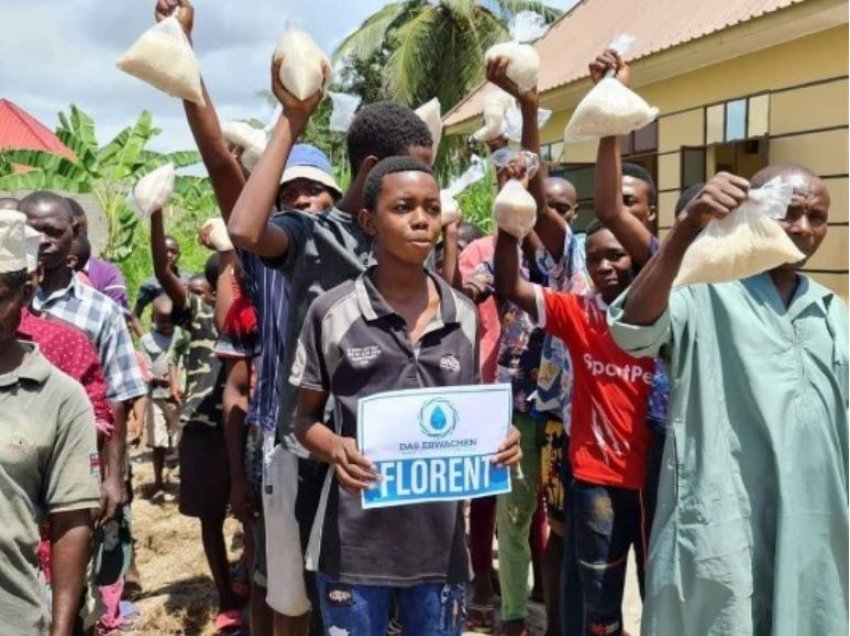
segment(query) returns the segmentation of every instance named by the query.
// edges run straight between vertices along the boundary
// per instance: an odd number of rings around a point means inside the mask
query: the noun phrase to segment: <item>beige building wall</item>
[[[675,204],[682,190],[682,147],[706,147],[706,178],[715,172],[715,166],[735,160],[743,173],[754,173],[762,163],[798,163],[810,168],[823,178],[831,193],[830,226],[823,247],[805,267],[814,278],[836,291],[846,299],[848,295],[848,26],[844,25],[689,73],[637,89],[646,100],[659,108],[657,162],[657,184],[659,191],[659,232],[663,236],[672,224]],[[730,155],[730,147],[706,142],[723,137],[713,106],[741,98],[750,98],[750,129],[759,132],[750,138],[761,138],[760,153]],[[596,142],[563,146],[561,161],[572,164],[595,162]],[[541,135],[544,143],[558,143],[571,111],[554,113]],[[713,37],[722,45],[722,33]],[[639,76],[639,62],[633,75]]]

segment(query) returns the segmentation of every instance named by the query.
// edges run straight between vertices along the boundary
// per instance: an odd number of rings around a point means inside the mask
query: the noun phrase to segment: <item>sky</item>
[[[0,98],[9,99],[53,130],[57,125],[57,113],[73,103],[94,117],[101,146],[136,119],[143,109],[149,110],[162,133],[150,143],[151,150],[168,151],[195,148],[183,112],[181,102],[118,70],[115,61],[153,21],[154,1],[142,0],[97,1],[93,0],[0,0],[0,10],[3,16],[3,35],[0,39]],[[382,0],[253,0],[238,2],[223,0],[195,0],[194,44],[208,88],[222,121],[254,117],[267,122],[273,111],[256,94],[269,86],[269,65],[272,52],[288,21],[308,31],[327,54],[368,16],[386,3]],[[575,0],[550,0],[549,4],[562,8],[573,5]]]

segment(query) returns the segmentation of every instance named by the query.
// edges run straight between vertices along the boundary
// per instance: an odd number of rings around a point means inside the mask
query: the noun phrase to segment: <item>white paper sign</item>
[[[365,457],[374,462],[381,477],[373,489],[364,491],[362,501],[364,509],[437,501],[460,500],[511,492],[510,469],[497,467],[489,461],[507,437],[512,417],[512,393],[510,384],[445,387],[388,392],[360,399],[358,406],[358,446]]]

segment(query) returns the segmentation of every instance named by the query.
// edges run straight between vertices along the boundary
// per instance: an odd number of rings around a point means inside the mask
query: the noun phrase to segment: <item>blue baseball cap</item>
[[[306,179],[317,182],[334,191],[341,196],[342,192],[334,178],[328,157],[318,148],[309,144],[297,144],[293,147],[281,178],[280,186],[298,179]]]

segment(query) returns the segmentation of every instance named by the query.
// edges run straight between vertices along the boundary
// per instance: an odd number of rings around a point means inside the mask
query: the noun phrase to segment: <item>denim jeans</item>
[[[622,632],[622,605],[629,550],[634,544],[637,557],[639,582],[642,590],[646,546],[641,491],[591,484],[574,479],[570,489],[573,503],[575,547],[584,605],[584,634],[591,635],[619,636]]]
[[[408,636],[461,636],[465,623],[465,584],[424,584],[403,588],[346,584],[335,581],[325,574],[319,572],[316,576],[324,624],[328,634],[332,636],[386,636],[392,599],[396,596],[403,635]]]
[[[567,437],[562,465],[562,479],[564,491],[564,541],[560,583],[560,635],[565,636],[584,636],[584,613],[583,598],[576,551],[575,532],[575,516],[573,508],[573,500],[572,487],[573,480],[572,469],[567,450],[569,446],[569,437]]]

